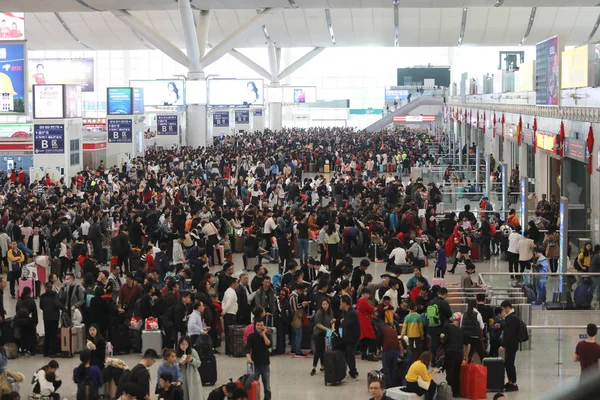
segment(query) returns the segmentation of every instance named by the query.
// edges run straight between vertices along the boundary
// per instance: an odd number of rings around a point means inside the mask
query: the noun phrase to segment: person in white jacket
[[[8,264],[7,255],[10,245],[11,240],[7,233],[3,230],[0,233],[0,249],[2,258],[2,262],[4,266],[8,267]]]

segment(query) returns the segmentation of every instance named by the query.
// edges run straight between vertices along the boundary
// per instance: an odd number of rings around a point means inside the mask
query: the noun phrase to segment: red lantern
[[[593,165],[592,167],[593,155],[593,148],[594,144],[593,129],[591,123],[590,126],[587,139],[587,145],[588,155],[587,153],[588,159],[588,174],[592,176]]]
[[[533,141],[534,145],[533,150],[534,154],[536,154],[537,148],[537,120],[534,116],[533,129]]]

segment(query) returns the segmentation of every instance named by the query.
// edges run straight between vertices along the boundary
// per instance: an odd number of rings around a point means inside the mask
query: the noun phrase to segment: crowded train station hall
[[[600,7],[593,0],[1,0],[0,11],[0,400],[305,400],[339,398],[351,400],[548,399],[591,400],[600,394],[600,344],[596,343],[600,311],[600,140],[594,140],[600,129]]]

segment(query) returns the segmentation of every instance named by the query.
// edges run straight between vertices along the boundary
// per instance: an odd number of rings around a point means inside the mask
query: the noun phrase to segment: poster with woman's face
[[[239,105],[260,105],[264,104],[264,84],[262,79],[214,79],[209,81],[209,104],[214,105],[228,105],[232,106]]]
[[[131,80],[130,85],[131,87],[143,89],[144,106],[173,106],[184,105],[184,84],[183,80]]]

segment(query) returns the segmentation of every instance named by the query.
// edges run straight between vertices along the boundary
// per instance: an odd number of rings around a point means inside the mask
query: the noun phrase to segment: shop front
[[[556,134],[539,131],[537,131],[535,136],[536,148],[536,153],[535,166],[542,175],[544,170],[546,172],[545,176],[540,176],[538,180],[539,184],[537,191],[538,199],[543,194],[547,194],[549,200],[552,195],[559,201],[561,194],[561,158],[558,149],[558,138]]]
[[[503,148],[504,152],[504,160],[507,164],[508,169],[511,171],[520,169],[519,161],[520,161],[519,157],[520,147],[518,141],[518,129],[517,125],[509,124],[504,124],[504,144]]]
[[[569,230],[581,231],[589,229],[591,191],[590,176],[588,172],[588,165],[589,158],[587,145],[585,141],[574,138],[565,138],[563,149],[564,156],[562,164],[562,173],[561,177],[562,185],[562,191],[569,200]]]

